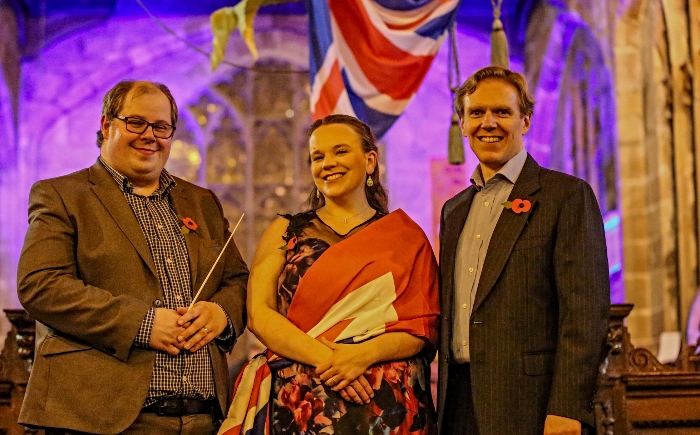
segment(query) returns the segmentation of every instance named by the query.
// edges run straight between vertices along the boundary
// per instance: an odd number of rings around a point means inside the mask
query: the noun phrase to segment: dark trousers
[[[171,417],[161,416],[151,413],[141,413],[133,424],[120,435],[214,435],[217,431],[219,427],[218,419],[215,420],[210,414],[195,414],[178,417]],[[45,428],[45,435],[91,435],[87,433],[63,429]]]
[[[475,414],[471,387],[470,366],[469,362],[464,364],[450,364],[448,367],[448,383],[446,395],[446,400],[441,431],[442,435],[479,435]],[[582,424],[582,435],[595,435],[595,429],[585,424]]]
[[[469,363],[463,364],[450,364],[448,367],[448,380],[444,413],[442,423],[441,433],[445,435],[479,435],[475,414],[471,388],[470,367]]]

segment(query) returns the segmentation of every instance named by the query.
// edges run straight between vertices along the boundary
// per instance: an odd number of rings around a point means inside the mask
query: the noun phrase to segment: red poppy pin
[[[184,225],[181,228],[181,232],[182,234],[186,234],[190,232],[190,231],[194,231],[193,232],[197,230],[198,226],[192,218],[186,217],[182,219]]]
[[[503,207],[507,209],[511,209],[514,213],[519,214],[524,212],[528,212],[531,208],[531,201],[517,198],[512,201],[507,201],[502,203]]]

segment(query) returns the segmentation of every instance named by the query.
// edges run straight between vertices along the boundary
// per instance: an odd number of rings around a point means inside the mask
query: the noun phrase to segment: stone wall
[[[627,321],[638,345],[655,349],[660,332],[685,329],[690,306],[698,288],[698,181],[700,164],[698,156],[698,77],[691,72],[698,71],[698,3],[689,1],[641,0],[572,0],[566,1],[548,0],[540,3],[531,16],[527,39],[525,68],[529,79],[536,87],[537,111],[556,121],[556,125],[545,128],[533,122],[531,151],[544,165],[586,178],[595,189],[603,211],[617,209],[622,216],[623,252],[623,286],[613,285],[613,301],[622,294],[625,300],[637,306]],[[591,143],[584,155],[598,157],[587,162],[578,155],[582,143]]]
[[[693,135],[700,126],[693,118],[691,53],[699,50],[700,46],[689,47],[689,11],[698,9],[697,3],[681,1],[642,0],[628,3],[618,23],[615,45],[617,71],[618,121],[620,136],[621,176],[624,229],[627,300],[635,304],[635,310],[628,320],[630,329],[638,345],[655,349],[660,332],[672,330],[685,330],[691,303],[698,289],[698,228],[697,173],[699,141]]]

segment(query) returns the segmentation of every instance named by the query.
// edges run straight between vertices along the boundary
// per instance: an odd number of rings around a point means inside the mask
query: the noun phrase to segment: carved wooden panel
[[[661,364],[648,349],[636,348],[631,344],[624,320],[632,309],[632,304],[611,306],[611,319],[607,337],[608,353],[600,368],[599,384],[595,402],[597,430],[598,435],[671,434],[700,433],[700,357],[696,354],[697,346],[686,346],[675,364]]]
[[[5,309],[4,311],[8,319],[12,324],[12,328],[7,337],[0,358],[0,434],[15,435],[25,435],[38,433],[33,430],[27,429],[17,424],[17,421],[23,400],[34,356],[35,334],[35,322],[22,309]]]

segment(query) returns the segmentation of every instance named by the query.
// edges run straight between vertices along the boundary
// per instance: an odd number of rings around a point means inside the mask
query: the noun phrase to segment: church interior
[[[16,269],[27,226],[27,200],[32,183],[93,165],[100,152],[95,143],[102,97],[117,81],[127,78],[153,80],[169,86],[181,110],[167,171],[217,193],[229,222],[246,213],[234,239],[248,264],[264,230],[278,214],[302,211],[311,185],[306,132],[311,123],[309,60],[309,19],[303,1],[274,2],[261,8],[253,22],[257,61],[240,33],[232,33],[222,63],[212,72],[209,55],[212,49],[211,12],[236,2],[220,0],[179,1],[175,0],[0,0],[0,309],[0,342],[6,341],[0,361],[0,428],[0,433],[26,433],[14,423],[33,354],[33,321],[24,315],[16,293]],[[598,433],[685,433],[699,433],[700,413],[677,415],[676,410],[700,406],[700,360],[696,355],[700,330],[700,4],[697,0],[502,0],[500,14],[507,40],[510,68],[525,74],[536,103],[530,132],[525,136],[525,147],[540,165],[585,179],[594,190],[604,219],[613,305],[609,335],[610,354],[601,370]],[[454,82],[489,64],[494,3],[488,0],[461,0],[457,10],[453,36],[446,37],[409,105],[379,139],[381,177],[389,193],[390,209],[402,209],[422,227],[437,251],[440,211],[444,202],[467,186],[477,161],[466,145],[464,164],[449,163],[448,148]],[[231,357],[232,372],[250,354],[261,349],[251,336],[244,336]],[[662,423],[630,423],[634,417],[661,407],[667,414]],[[682,419],[684,428],[663,431]],[[633,397],[641,397],[639,408],[633,408]],[[662,403],[661,396],[680,400]],[[628,404],[628,415],[619,411]]]

